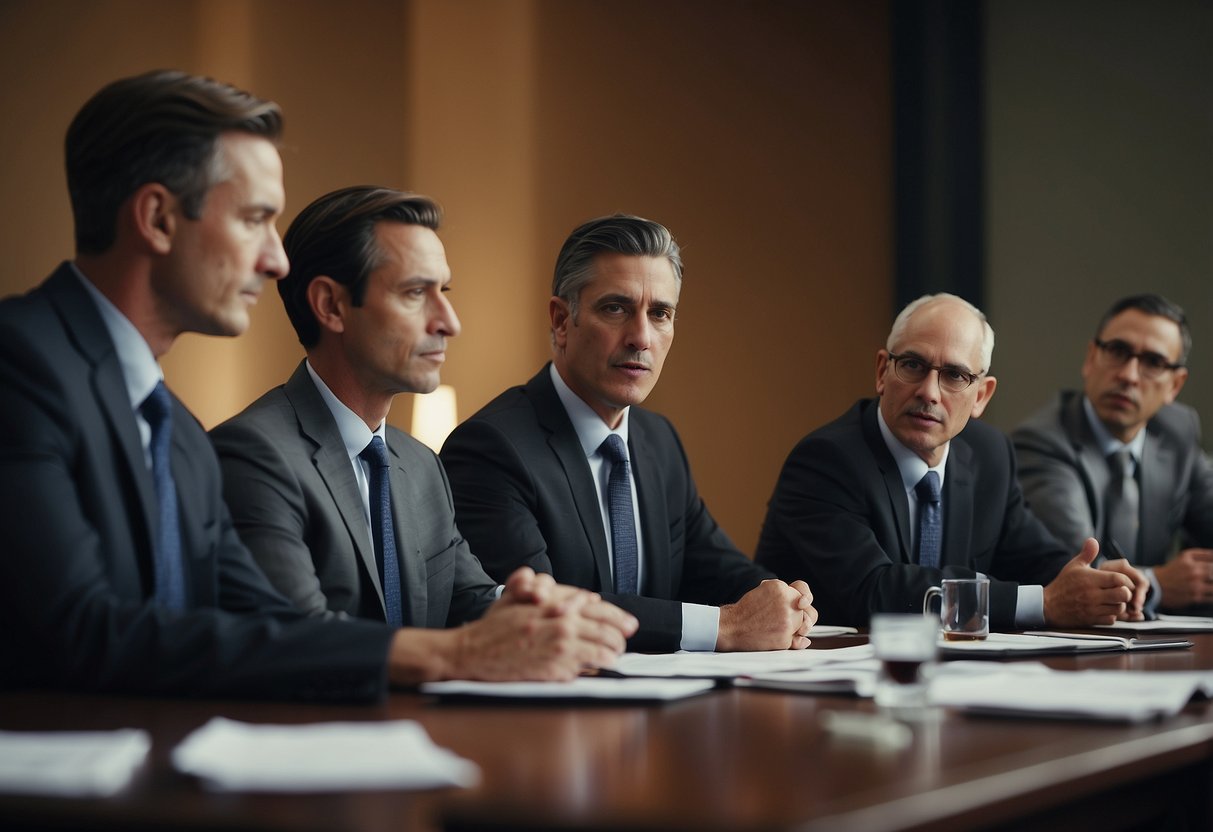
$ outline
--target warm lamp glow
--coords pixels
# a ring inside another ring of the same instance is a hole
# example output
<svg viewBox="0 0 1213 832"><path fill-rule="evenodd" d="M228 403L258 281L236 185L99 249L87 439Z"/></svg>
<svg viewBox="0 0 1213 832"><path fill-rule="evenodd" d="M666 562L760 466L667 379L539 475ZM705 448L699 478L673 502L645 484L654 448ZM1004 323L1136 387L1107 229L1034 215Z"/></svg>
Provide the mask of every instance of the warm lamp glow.
<svg viewBox="0 0 1213 832"><path fill-rule="evenodd" d="M447 437L457 425L456 393L452 385L439 385L432 393L415 395L413 401L412 436L432 449L437 453Z"/></svg>

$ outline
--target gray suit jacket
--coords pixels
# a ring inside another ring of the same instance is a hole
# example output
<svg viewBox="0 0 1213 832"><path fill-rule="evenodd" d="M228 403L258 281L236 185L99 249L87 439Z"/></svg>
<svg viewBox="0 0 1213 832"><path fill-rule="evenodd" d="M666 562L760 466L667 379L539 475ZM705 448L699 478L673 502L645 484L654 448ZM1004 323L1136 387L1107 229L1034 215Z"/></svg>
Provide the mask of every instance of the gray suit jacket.
<svg viewBox="0 0 1213 832"><path fill-rule="evenodd" d="M171 613L152 602L152 543L157 515L154 490L116 350L92 298L65 263L39 289L0 304L0 636L0 687L19 685L144 694L242 697L373 698L386 690L386 656L392 630L369 622L327 622L305 618L272 588L237 537L221 495L219 467L203 429L179 402L174 402L171 464L178 491L188 610Z"/></svg>
<svg viewBox="0 0 1213 832"><path fill-rule="evenodd" d="M1106 462L1085 417L1082 392L1064 391L1013 432L1022 488L1033 511L1060 540L1075 551L1087 537L1102 538L1105 521L1104 496L1110 476ZM1178 533L1186 534L1186 545L1213 546L1213 466L1201 449L1199 418L1193 409L1180 403L1163 407L1148 424L1139 474L1141 502L1137 563L1147 566L1164 564L1175 548Z"/></svg>
<svg viewBox="0 0 1213 832"><path fill-rule="evenodd" d="M223 472L224 491L237 531L275 587L307 613L385 619L383 593L361 496L337 424L302 362L285 385L272 389L238 415L211 431ZM433 452L407 434L389 426L387 430L395 531L400 557L404 626L440 628L459 624L480 616L495 597L496 585L484 572L455 525L453 504L444 469Z"/></svg>

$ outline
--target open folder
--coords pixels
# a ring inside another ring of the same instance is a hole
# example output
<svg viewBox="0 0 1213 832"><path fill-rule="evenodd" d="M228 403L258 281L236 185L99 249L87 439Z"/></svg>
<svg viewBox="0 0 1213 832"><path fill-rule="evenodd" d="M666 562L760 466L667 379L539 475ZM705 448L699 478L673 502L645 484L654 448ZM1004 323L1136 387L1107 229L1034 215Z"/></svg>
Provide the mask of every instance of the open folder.
<svg viewBox="0 0 1213 832"><path fill-rule="evenodd" d="M1174 648L1191 648L1192 642L1180 637L1132 638L1118 636L1040 631L1020 634L992 633L984 641L939 641L941 658L1003 658L1019 655L1044 655L1167 649Z"/></svg>

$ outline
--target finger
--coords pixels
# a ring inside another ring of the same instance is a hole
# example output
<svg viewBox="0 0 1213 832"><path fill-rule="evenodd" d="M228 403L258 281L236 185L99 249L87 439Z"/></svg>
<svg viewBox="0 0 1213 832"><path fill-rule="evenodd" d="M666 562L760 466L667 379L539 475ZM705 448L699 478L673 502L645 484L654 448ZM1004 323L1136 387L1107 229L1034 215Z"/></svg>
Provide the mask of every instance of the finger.
<svg viewBox="0 0 1213 832"><path fill-rule="evenodd" d="M811 643L809 638L799 635L798 635L793 637L791 645L791 649L796 650L801 650L807 648Z"/></svg>
<svg viewBox="0 0 1213 832"><path fill-rule="evenodd" d="M796 580L790 584L790 587L798 591L802 596L806 598L811 602L813 598L813 594L807 583L803 580Z"/></svg>
<svg viewBox="0 0 1213 832"><path fill-rule="evenodd" d="M1078 554L1071 560L1070 565L1089 566L1097 556L1099 551L1099 543L1093 538L1087 538Z"/></svg>
<svg viewBox="0 0 1213 832"><path fill-rule="evenodd" d="M612 627L622 633L626 638L634 634L639 624L638 620L633 615L613 604L594 596L594 600L583 607L580 612L583 617L594 622Z"/></svg>
<svg viewBox="0 0 1213 832"><path fill-rule="evenodd" d="M536 576L534 572L530 567L522 566L515 570L509 575L505 584L505 592L518 596L527 596L531 590L532 585Z"/></svg>

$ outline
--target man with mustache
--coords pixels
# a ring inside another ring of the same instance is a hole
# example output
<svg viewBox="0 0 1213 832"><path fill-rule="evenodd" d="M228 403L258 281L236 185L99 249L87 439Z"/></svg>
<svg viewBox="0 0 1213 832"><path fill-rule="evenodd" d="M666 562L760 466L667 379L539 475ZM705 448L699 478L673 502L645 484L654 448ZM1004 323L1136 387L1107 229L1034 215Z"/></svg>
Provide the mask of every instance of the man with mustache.
<svg viewBox="0 0 1213 832"><path fill-rule="evenodd" d="M1160 295L1144 294L1120 299L1103 315L1082 366L1083 392L1063 391L1012 434L1020 464L1019 479L1033 510L1057 538L1067 543L1099 535L1107 555L1118 555L1139 566L1152 583L1146 609L1208 613L1213 602L1213 467L1202 449L1198 413L1175 400L1189 375L1185 364L1192 340L1184 310Z"/></svg>
<svg viewBox="0 0 1213 832"><path fill-rule="evenodd" d="M522 568L503 578L504 593L485 573L456 527L451 497L442 467L432 450L385 422L394 397L401 392L430 393L438 384L448 339L460 334L460 323L447 297L452 277L439 236L440 208L428 198L387 188L357 185L324 195L305 208L294 220L282 241L292 269L277 287L307 357L287 381L211 432L224 474L224 492L237 531L273 584L299 608L315 617L372 619L402 628L438 667L454 668L460 676L499 679L568 678L584 666L606 664L635 624L629 615L581 590L555 586L550 579Z"/></svg>
<svg viewBox="0 0 1213 832"><path fill-rule="evenodd" d="M658 652L678 650L750 650L804 648L816 616L808 586L799 581L788 585L758 567L732 545L699 498L680 439L667 419L638 407L656 383L672 340L683 271L679 248L665 227L640 217L617 215L589 221L571 232L557 259L549 310L554 359L525 385L508 390L451 433L441 453L455 494L457 520L491 575L498 578L525 564L560 581L595 590L636 615L641 623L629 649Z"/></svg>
<svg viewBox="0 0 1213 832"><path fill-rule="evenodd" d="M1147 586L1144 578L1121 559L1092 569L1099 545L1088 539L1073 559L1025 506L1015 475L1015 459L1009 438L978 421L994 392L997 380L989 374L995 336L983 313L956 296L927 295L907 305L894 322L884 349L876 352L876 399L861 400L838 420L807 435L790 454L778 479L759 542L756 561L786 579L805 578L817 589L819 606L828 621L862 626L877 612L920 613L925 591L947 577L990 577L990 627L1004 629L1038 626L1082 626L1138 617Z"/></svg>

